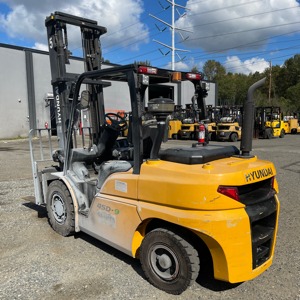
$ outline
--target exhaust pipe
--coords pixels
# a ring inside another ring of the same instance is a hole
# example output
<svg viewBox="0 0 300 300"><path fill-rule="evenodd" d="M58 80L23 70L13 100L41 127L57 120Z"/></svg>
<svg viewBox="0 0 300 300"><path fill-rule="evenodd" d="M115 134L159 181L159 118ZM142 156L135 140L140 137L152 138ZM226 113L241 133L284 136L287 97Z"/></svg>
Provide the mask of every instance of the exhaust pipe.
<svg viewBox="0 0 300 300"><path fill-rule="evenodd" d="M253 128L254 124L254 111L255 107L253 97L254 91L265 83L266 79L267 78L263 78L255 83L248 89L247 98L244 104L244 114L242 130L242 137L240 146L241 154L242 157L248 157L250 156L250 152L252 149Z"/></svg>

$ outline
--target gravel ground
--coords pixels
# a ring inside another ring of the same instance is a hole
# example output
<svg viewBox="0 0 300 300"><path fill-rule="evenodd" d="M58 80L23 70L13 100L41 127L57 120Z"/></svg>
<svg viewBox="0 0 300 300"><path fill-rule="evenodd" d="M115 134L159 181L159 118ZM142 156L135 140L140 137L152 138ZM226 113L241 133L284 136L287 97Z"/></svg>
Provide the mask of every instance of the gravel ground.
<svg viewBox="0 0 300 300"><path fill-rule="evenodd" d="M196 283L181 295L177 296L169 295L151 286L145 279L138 261L82 233L65 238L54 232L49 226L44 209L32 203L34 194L28 143L28 140L10 141L0 141L0 271L0 299L128 299L158 299L162 300L175 299L211 299L287 299L300 300L300 252L299 248L300 224L300 135L294 136L288 135L284 139L258 140L253 141L253 153L264 159L268 159L274 162L278 173L277 177L279 182L281 206L280 223L274 262L270 269L254 280L236 285L232 285L218 281L201 274Z"/></svg>

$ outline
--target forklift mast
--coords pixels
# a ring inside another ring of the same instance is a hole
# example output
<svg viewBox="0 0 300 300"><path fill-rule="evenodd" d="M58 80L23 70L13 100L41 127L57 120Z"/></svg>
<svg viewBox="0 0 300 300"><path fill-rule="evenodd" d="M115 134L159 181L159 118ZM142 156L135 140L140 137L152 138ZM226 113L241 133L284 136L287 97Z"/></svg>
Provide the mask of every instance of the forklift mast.
<svg viewBox="0 0 300 300"><path fill-rule="evenodd" d="M194 84L195 92L194 96L192 98L192 108L195 118L195 122L206 121L207 121L208 117L209 117L208 113L205 99L208 95L206 86L203 81L195 81L192 83ZM203 75L202 73L198 73L201 79L202 80L204 76Z"/></svg>
<svg viewBox="0 0 300 300"><path fill-rule="evenodd" d="M67 129L70 123L69 118L75 83L80 74L72 73L67 72L66 64L70 64L69 60L71 53L68 48L68 40L67 25L72 25L80 28L82 39L82 48L84 63L84 71L95 71L101 69L102 57L100 42L100 36L107 32L106 27L98 26L96 21L91 20L75 16L60 12L55 12L46 18L45 23L47 31L52 82L54 99L56 125L57 129L58 146L63 151L66 146L66 137ZM93 86L92 82L86 82L88 90L91 96L91 125L94 139L96 140L100 133L100 124L104 119L103 90L103 85Z"/></svg>

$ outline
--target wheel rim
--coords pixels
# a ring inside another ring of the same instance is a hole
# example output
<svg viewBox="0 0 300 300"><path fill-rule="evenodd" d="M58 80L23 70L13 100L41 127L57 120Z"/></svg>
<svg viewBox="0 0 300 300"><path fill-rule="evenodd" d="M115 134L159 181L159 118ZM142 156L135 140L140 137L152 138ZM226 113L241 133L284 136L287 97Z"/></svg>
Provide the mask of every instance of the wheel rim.
<svg viewBox="0 0 300 300"><path fill-rule="evenodd" d="M177 258L175 254L169 247L162 245L154 245L150 250L150 263L151 267L156 275L160 278L166 281L170 281L177 277L177 276L179 272L179 263Z"/></svg>
<svg viewBox="0 0 300 300"><path fill-rule="evenodd" d="M65 222L67 215L66 209L64 201L60 195L59 194L55 194L52 196L51 203L51 207L53 214L54 217L57 223L62 224Z"/></svg>

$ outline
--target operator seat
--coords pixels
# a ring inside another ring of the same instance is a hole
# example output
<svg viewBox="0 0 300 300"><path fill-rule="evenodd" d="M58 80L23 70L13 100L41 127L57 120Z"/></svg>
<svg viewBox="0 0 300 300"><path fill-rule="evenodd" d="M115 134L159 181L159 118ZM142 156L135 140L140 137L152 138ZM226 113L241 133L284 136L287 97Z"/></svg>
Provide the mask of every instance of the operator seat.
<svg viewBox="0 0 300 300"><path fill-rule="evenodd" d="M119 160L112 160L104 162L100 165L99 172L99 173L97 185L97 188L100 192L101 188L106 180L111 174L119 172L125 172L129 171L132 167L132 162Z"/></svg>
<svg viewBox="0 0 300 300"><path fill-rule="evenodd" d="M119 135L118 131L106 125L104 125L104 129L99 140L97 144L97 157L102 161L104 161L112 159L112 150L115 143Z"/></svg>
<svg viewBox="0 0 300 300"><path fill-rule="evenodd" d="M157 120L155 119L150 119L152 120L147 120L143 122L142 129L143 149L143 158L146 159L150 158L151 148L152 150L153 145L157 130Z"/></svg>

